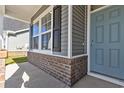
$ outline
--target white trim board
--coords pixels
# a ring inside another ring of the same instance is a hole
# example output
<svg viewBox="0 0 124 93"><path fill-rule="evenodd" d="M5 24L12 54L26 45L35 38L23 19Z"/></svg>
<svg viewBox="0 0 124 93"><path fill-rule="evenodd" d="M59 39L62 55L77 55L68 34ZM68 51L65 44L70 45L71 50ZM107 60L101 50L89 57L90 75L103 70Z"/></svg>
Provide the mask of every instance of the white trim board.
<svg viewBox="0 0 124 93"><path fill-rule="evenodd" d="M124 86L124 81L120 81L117 79L111 78L107 76L102 75L93 73L90 71L90 61L91 63L90 56L90 18L91 14L97 12L106 8L110 7L111 5L101 7L91 12L90 8L91 10L91 6L89 4L88 7L87 10L88 8L87 17L87 46L88 60L88 75L96 77L104 80L107 81L111 82L118 85Z"/></svg>
<svg viewBox="0 0 124 93"><path fill-rule="evenodd" d="M31 29L27 28L25 29L14 31L8 30L6 31L8 35L9 34L16 34L22 32L24 32Z"/></svg>
<svg viewBox="0 0 124 93"><path fill-rule="evenodd" d="M69 5L68 8L68 58L72 58L72 5Z"/></svg>
<svg viewBox="0 0 124 93"><path fill-rule="evenodd" d="M29 50L29 52L39 53L42 54L54 56L59 57L68 58L68 56L58 55L50 53L52 52L48 50L42 50L32 49L34 50Z"/></svg>
<svg viewBox="0 0 124 93"><path fill-rule="evenodd" d="M72 56L71 59L78 58L78 57L89 56L86 54L82 54L80 55Z"/></svg>

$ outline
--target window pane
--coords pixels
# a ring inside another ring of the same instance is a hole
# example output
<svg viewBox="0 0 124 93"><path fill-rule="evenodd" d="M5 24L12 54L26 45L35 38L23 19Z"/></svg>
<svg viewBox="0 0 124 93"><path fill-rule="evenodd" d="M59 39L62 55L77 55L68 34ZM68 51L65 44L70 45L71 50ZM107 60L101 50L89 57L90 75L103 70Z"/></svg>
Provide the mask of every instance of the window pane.
<svg viewBox="0 0 124 93"><path fill-rule="evenodd" d="M47 24L43 24L45 25L42 25L42 32L48 31L47 30Z"/></svg>
<svg viewBox="0 0 124 93"><path fill-rule="evenodd" d="M33 40L33 47L34 49L38 49L39 41L39 37L37 36L38 37L34 37Z"/></svg>
<svg viewBox="0 0 124 93"><path fill-rule="evenodd" d="M39 22L37 22L37 23L33 25L33 36L38 34L39 32Z"/></svg>
<svg viewBox="0 0 124 93"><path fill-rule="evenodd" d="M47 33L47 34L42 35L42 49L45 50L50 50L51 48L51 33Z"/></svg>
<svg viewBox="0 0 124 93"><path fill-rule="evenodd" d="M51 14L49 12L48 14L44 16L41 20L42 20L42 27L41 25L42 32L45 32L51 29L51 20L50 22L51 18Z"/></svg>

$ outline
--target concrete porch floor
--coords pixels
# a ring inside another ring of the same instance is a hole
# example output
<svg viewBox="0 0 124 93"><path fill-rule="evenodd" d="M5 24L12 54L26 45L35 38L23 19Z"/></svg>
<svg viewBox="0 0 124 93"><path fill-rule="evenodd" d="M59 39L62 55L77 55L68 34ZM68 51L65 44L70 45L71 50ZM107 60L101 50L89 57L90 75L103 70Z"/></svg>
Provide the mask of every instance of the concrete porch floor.
<svg viewBox="0 0 124 93"><path fill-rule="evenodd" d="M13 64L6 66L6 73L5 77L6 79L5 84L5 88L68 88L68 86L62 82L48 74L43 71L42 70L27 62L26 63L14 64ZM88 76L86 76L80 80L74 85L71 87L76 88L120 88L121 86L113 84L109 82L104 81L100 79L93 77L86 75Z"/></svg>

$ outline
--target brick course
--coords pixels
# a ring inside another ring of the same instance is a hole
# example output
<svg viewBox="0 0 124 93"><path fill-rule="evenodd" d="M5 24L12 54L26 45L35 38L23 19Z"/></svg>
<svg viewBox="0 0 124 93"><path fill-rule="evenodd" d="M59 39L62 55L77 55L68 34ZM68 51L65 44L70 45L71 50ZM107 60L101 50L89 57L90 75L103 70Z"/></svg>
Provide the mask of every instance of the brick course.
<svg viewBox="0 0 124 93"><path fill-rule="evenodd" d="M49 55L42 54L40 53L28 52L28 56L29 62L35 65L40 68L44 71L48 73L58 79L62 81L70 86L71 86L77 81L85 75L87 74L87 56L75 58L73 59L71 59L60 57Z"/></svg>
<svg viewBox="0 0 124 93"><path fill-rule="evenodd" d="M8 51L8 56L12 57L15 56L27 56L27 51Z"/></svg>

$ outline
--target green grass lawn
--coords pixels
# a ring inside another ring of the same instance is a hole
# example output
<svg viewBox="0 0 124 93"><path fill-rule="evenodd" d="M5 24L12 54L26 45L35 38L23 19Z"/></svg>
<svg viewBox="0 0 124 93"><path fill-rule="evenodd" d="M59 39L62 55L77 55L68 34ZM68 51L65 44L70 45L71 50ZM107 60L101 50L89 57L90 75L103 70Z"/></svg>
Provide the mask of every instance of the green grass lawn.
<svg viewBox="0 0 124 93"><path fill-rule="evenodd" d="M26 56L16 56L14 57L10 57L6 58L5 63L5 65L7 65L15 63L21 63L29 61L28 60Z"/></svg>

